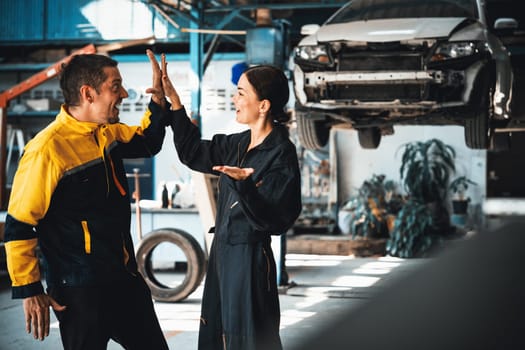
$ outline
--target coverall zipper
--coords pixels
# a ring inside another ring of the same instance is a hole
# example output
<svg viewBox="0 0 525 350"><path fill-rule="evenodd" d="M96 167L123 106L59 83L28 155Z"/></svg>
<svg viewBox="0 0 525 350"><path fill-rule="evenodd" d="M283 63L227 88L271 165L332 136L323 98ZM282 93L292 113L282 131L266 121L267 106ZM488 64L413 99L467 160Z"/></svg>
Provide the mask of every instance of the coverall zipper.
<svg viewBox="0 0 525 350"><path fill-rule="evenodd" d="M96 132L93 132L93 135L95 142L101 153L104 165L105 174L106 178L106 182L107 188L106 197L109 197L110 189L110 183L107 164L106 161L106 153L104 145L100 145L99 141L97 137ZM107 157L110 163L115 185L123 197L126 193L116 176L114 167L113 163L109 154L108 153ZM136 277L136 275L132 272L128 270L127 263L129 260L129 254L126 248L124 239L122 239L123 246L123 250L124 264L129 273ZM89 254L91 250L91 242L89 242ZM86 230L87 228L87 221L86 223ZM84 227L84 221L83 224Z"/></svg>
<svg viewBox="0 0 525 350"><path fill-rule="evenodd" d="M97 146L101 152L102 157L104 165L106 179L106 183L107 187L106 197L109 197L110 188L109 185L109 178L107 166L105 158L105 154L104 147L100 145L96 134L96 130L95 132L93 132L94 139Z"/></svg>
<svg viewBox="0 0 525 350"><path fill-rule="evenodd" d="M238 167L242 167L243 164L246 158L248 151L245 152L241 160L240 157L240 141L238 144Z"/></svg>
<svg viewBox="0 0 525 350"><path fill-rule="evenodd" d="M122 196L126 196L126 192L122 185L118 179L115 171L114 164L108 151L106 154L106 150L104 145L100 145L97 138L96 133L94 133L94 137L98 147L101 152L104 164L105 172L106 176L107 190L107 196L109 196L110 186L109 176L108 172L108 168L106 160L110 163L109 164L114 183L117 189Z"/></svg>

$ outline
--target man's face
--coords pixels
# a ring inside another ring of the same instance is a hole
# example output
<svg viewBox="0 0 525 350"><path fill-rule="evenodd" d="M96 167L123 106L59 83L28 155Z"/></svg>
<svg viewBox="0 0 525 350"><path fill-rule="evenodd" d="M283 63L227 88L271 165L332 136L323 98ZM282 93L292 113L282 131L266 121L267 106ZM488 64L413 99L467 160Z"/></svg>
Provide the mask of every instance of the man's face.
<svg viewBox="0 0 525 350"><path fill-rule="evenodd" d="M122 85L122 79L119 71L117 67L105 67L104 71L108 78L100 85L99 92L93 102L93 121L102 124L111 124L119 122L119 107L123 99L128 97L128 94Z"/></svg>

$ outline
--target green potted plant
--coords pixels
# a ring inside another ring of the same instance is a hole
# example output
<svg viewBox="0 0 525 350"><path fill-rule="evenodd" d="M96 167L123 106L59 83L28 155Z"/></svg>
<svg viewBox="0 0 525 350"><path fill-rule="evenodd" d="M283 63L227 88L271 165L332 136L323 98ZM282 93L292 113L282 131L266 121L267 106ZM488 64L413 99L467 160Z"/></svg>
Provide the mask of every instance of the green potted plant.
<svg viewBox="0 0 525 350"><path fill-rule="evenodd" d="M453 194L452 201L452 206L453 214L460 215L466 215L468 207L468 203L470 202L470 198L465 195L465 194L469 187L469 185L477 185L477 183L471 180L465 176L459 176L450 183L449 188Z"/></svg>
<svg viewBox="0 0 525 350"><path fill-rule="evenodd" d="M441 236L449 234L452 229L448 210L445 204L447 196L448 185L450 177L455 171L455 150L450 146L437 139L431 139L423 142L413 142L402 145L403 152L400 170L400 177L408 197L407 201L397 215L393 231L387 245L387 252L391 255L406 258L425 255L433 245L439 241Z"/></svg>
<svg viewBox="0 0 525 350"><path fill-rule="evenodd" d="M401 206L402 198L395 191L395 183L390 180L385 182L385 175L378 175L374 174L370 179L364 181L358 190L357 195L353 196L342 208L350 213L350 217L348 221L348 230L352 235L353 240L357 236L372 238L389 238L389 218L397 214Z"/></svg>
<svg viewBox="0 0 525 350"><path fill-rule="evenodd" d="M354 255L359 256L382 255L386 255L386 242L392 229L396 214L402 206L403 197L397 193L397 186L392 180L386 180L384 175L375 175L364 181L355 194L343 205L338 214L338 225L341 231L346 234L351 234L352 244L351 244Z"/></svg>
<svg viewBox="0 0 525 350"><path fill-rule="evenodd" d="M402 208L396 217L393 231L391 236L386 245L386 250L388 254L403 258L409 258L423 256L427 253L434 244L438 241L434 226L431 210L428 206L416 200L409 199Z"/></svg>

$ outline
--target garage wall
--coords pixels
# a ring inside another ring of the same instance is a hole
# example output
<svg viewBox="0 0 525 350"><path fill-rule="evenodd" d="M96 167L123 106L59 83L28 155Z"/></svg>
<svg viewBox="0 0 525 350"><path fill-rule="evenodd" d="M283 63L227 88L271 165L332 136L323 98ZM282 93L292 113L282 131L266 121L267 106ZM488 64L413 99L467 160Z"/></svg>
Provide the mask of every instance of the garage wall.
<svg viewBox="0 0 525 350"><path fill-rule="evenodd" d="M215 54L215 60L210 62L203 79L202 90L202 133L205 138L210 138L214 134L220 132L234 132L246 128L235 122L235 114L231 98L237 87L231 82L231 67L243 60L244 54ZM32 89L10 103L8 111L8 123L15 128L23 130L26 142L53 120L63 99L58 80L54 78ZM113 56L119 63L119 69L123 78L123 83L130 96L122 102L120 117L123 122L134 125L139 123L151 96L144 91L151 86L151 67L145 54L134 56ZM167 181L190 182L190 171L178 160L173 143L171 129L168 129L162 150L153 160L152 180L155 185L153 190L155 199L160 199L160 183ZM188 55L167 55L170 77L176 86L188 113L191 111L191 89L193 80ZM30 71L19 74L9 71L0 73L0 92L31 76L34 72ZM8 170L8 185L12 180L13 174L16 169L18 152L14 152L11 165Z"/></svg>
<svg viewBox="0 0 525 350"><path fill-rule="evenodd" d="M215 133L229 133L244 130L246 127L235 122L235 112L231 97L236 92L236 86L231 81L231 67L243 59L234 54L222 59L211 61L204 75L202 85L201 127L203 138L210 139ZM151 70L149 62L121 62L119 68L124 80L125 87L133 94L123 106L121 110L121 121L131 124L138 123L151 96L143 92L150 86ZM155 199L160 199L161 184L164 182L189 184L191 180L191 174L188 168L179 161L173 142L171 128L168 128L161 152L154 159L154 169ZM170 77L178 91L187 112L191 112L191 89L193 78L189 61L167 55L168 69Z"/></svg>
<svg viewBox="0 0 525 350"><path fill-rule="evenodd" d="M486 167L486 151L469 149L464 143L463 128L458 126L397 126L394 135L383 136L379 148L375 150L362 149L359 144L356 131L346 129L339 129L334 131L336 150L338 172L338 191L339 203L343 203L351 195L356 193L357 188L361 186L364 180L370 178L372 174L384 174L387 178L395 181L400 185L400 178L399 171L401 163L402 150L399 148L405 143L415 141L423 141L433 138L439 139L454 148L456 152L456 175L465 175L474 181L479 185L469 187L467 195L471 197L471 206L480 205L485 197Z"/></svg>

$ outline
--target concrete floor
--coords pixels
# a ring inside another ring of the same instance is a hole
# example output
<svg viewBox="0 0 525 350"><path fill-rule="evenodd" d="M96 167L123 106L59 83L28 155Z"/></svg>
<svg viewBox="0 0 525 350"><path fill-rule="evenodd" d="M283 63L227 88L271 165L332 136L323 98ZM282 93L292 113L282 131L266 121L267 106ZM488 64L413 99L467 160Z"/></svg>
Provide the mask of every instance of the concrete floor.
<svg viewBox="0 0 525 350"><path fill-rule="evenodd" d="M351 256L300 254L287 254L286 259L287 272L292 286L287 288L281 288L280 300L282 313L281 334L284 349L291 349L299 345L306 335L311 334L339 316L343 316L369 299L376 293L383 290L400 278L409 275L415 270L422 268L429 259L415 259L405 260L389 257L376 257L358 258ZM0 275L0 350L19 350L62 349L56 320L53 315L50 336L43 341L36 341L24 331L23 311L19 300L11 300L8 276L3 271ZM197 348L197 343L202 285L188 299L178 303L156 303L155 307L163 330L167 338L170 349L190 350ZM111 342L107 349L122 349L118 344Z"/></svg>

